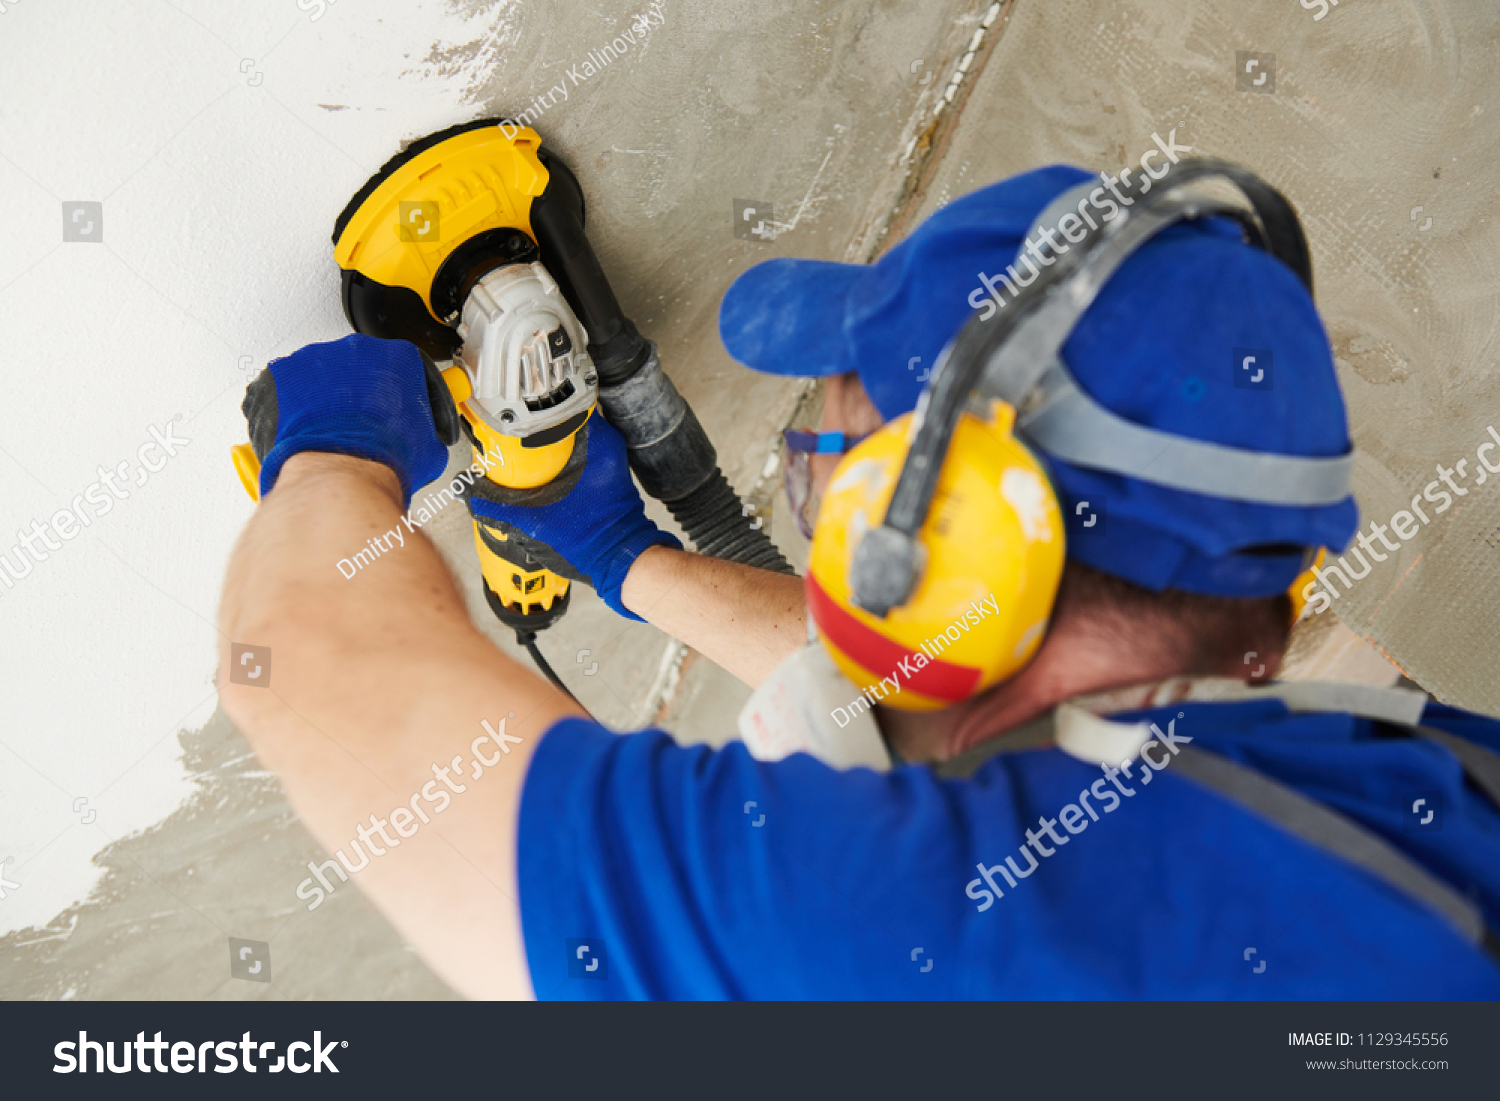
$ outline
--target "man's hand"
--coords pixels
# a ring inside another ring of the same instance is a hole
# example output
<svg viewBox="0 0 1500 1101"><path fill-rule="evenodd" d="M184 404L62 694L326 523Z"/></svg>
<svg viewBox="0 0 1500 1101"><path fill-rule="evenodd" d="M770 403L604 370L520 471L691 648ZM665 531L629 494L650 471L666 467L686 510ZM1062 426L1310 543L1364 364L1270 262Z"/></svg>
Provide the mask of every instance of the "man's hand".
<svg viewBox="0 0 1500 1101"><path fill-rule="evenodd" d="M660 529L645 516L643 501L630 476L623 436L596 411L588 422L588 456L580 481L567 496L553 504L542 506L503 505L476 496L470 500L476 515L510 525L525 535L545 543L577 570L586 575L602 600L618 613L632 619L640 619L621 601L621 589L632 565L645 549L656 545L682 548L679 540Z"/></svg>
<svg viewBox="0 0 1500 1101"><path fill-rule="evenodd" d="M262 500L275 484L286 460L303 451L343 454L382 463L392 469L400 480L404 506L409 505L413 490L440 476L447 464L447 448L459 437L458 414L453 399L432 361L412 344L354 334L339 341L309 345L274 362L248 386L242 409L249 425L251 444L261 462L260 493Z"/></svg>

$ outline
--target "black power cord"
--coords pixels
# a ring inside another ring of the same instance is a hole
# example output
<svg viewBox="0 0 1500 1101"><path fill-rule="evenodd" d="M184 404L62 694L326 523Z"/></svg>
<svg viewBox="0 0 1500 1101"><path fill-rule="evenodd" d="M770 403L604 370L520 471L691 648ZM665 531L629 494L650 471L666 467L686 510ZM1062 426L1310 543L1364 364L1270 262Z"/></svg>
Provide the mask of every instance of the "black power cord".
<svg viewBox="0 0 1500 1101"><path fill-rule="evenodd" d="M587 710L559 677L542 654L536 644L537 633L533 631L516 630L516 643L525 648L535 664L545 677L574 703L588 715Z"/></svg>

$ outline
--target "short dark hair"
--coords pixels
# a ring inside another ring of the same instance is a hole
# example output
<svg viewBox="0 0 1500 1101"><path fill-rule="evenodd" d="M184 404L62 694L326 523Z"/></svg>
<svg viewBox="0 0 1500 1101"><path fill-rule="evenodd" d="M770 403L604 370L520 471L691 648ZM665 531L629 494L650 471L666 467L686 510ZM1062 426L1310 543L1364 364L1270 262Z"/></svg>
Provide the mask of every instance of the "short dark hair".
<svg viewBox="0 0 1500 1101"><path fill-rule="evenodd" d="M1290 632L1292 604L1288 594L1248 599L1204 595L1173 589L1155 592L1069 559L1066 563L1054 611L1055 621L1068 617L1085 630L1096 630L1114 640L1124 639L1141 646L1154 647L1184 675L1234 675L1244 665L1246 654L1285 654Z"/></svg>

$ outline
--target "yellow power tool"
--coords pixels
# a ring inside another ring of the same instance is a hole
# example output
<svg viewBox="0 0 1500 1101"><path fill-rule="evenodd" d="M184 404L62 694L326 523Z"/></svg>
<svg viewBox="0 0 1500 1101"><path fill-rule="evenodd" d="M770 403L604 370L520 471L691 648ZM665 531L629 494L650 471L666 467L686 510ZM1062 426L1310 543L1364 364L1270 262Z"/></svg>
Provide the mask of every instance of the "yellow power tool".
<svg viewBox="0 0 1500 1101"><path fill-rule="evenodd" d="M625 440L631 468L647 493L663 502L701 553L783 573L794 571L728 484L704 430L663 369L654 346L624 315L584 231L584 195L570 168L528 127L495 117L462 124L414 142L390 161L355 195L335 222L333 242L345 315L357 333L408 340L441 367L484 475L462 489L473 515L475 499L515 505L547 505L568 495L581 477L587 454L590 418L599 402ZM584 579L548 547L503 524L475 514L474 529L487 602L549 676L561 685L534 645L535 635L565 612L574 580ZM235 465L251 498L257 497L259 465L249 444L234 448Z"/></svg>
<svg viewBox="0 0 1500 1101"><path fill-rule="evenodd" d="M466 492L510 504L545 504L562 498L575 486L586 458L588 419L597 401L598 381L584 329L541 260L531 211L548 189L551 173L538 157L541 141L534 130L487 120L452 128L416 142L384 166L353 199L335 223L334 257L342 271L342 303L353 328L367 335L408 339L438 361L453 360L445 374L484 475ZM526 636L555 622L568 604L572 572L566 563L504 524L475 517L475 539L490 607L504 623Z"/></svg>
<svg viewBox="0 0 1500 1101"><path fill-rule="evenodd" d="M478 465L484 472L463 494L514 504L546 505L567 495L581 475L587 451L587 422L597 400L597 374L588 351L588 335L542 262L531 219L533 207L548 189L550 172L538 157L540 137L530 129L487 121L462 125L417 141L387 163L354 197L337 220L333 236L335 260L342 271L342 307L355 330L371 336L409 340L438 362L457 404ZM575 571L553 553L506 525L474 517L475 538L489 606L525 642L565 612ZM248 491L255 497L259 466L247 444L235 449L235 462Z"/></svg>

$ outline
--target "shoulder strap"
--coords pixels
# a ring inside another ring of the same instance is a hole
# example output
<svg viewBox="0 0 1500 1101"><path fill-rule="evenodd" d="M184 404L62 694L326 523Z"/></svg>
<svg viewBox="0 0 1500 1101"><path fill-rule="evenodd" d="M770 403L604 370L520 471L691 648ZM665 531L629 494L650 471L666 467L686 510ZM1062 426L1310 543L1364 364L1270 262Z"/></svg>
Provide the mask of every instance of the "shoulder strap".
<svg viewBox="0 0 1500 1101"><path fill-rule="evenodd" d="M1381 838L1331 809L1261 774L1216 754L1182 746L1172 767L1197 783L1273 822L1295 836L1353 864L1448 919L1465 939L1500 961L1500 940L1485 924L1482 913L1476 905Z"/></svg>
<svg viewBox="0 0 1500 1101"><path fill-rule="evenodd" d="M1436 728L1419 725L1407 727L1414 736L1441 745L1457 757L1464 769L1466 776L1489 797L1496 807L1500 809L1500 755L1478 744Z"/></svg>
<svg viewBox="0 0 1500 1101"><path fill-rule="evenodd" d="M1178 750L1171 769L1272 822L1299 838L1353 864L1448 920L1466 940L1500 962L1500 936L1486 925L1482 912L1474 903L1380 837L1345 816L1252 769L1213 753L1182 745ZM1465 739L1411 720L1419 718L1426 694L1347 685L1282 685L1277 693L1291 710L1336 710L1359 714L1447 748L1459 760L1468 778L1500 808L1500 755ZM1003 753L1053 744L1080 759L1120 759L1135 755L1150 734L1136 724L1117 723L1064 704L1011 734L992 740L934 768L943 779L968 778L990 759Z"/></svg>

